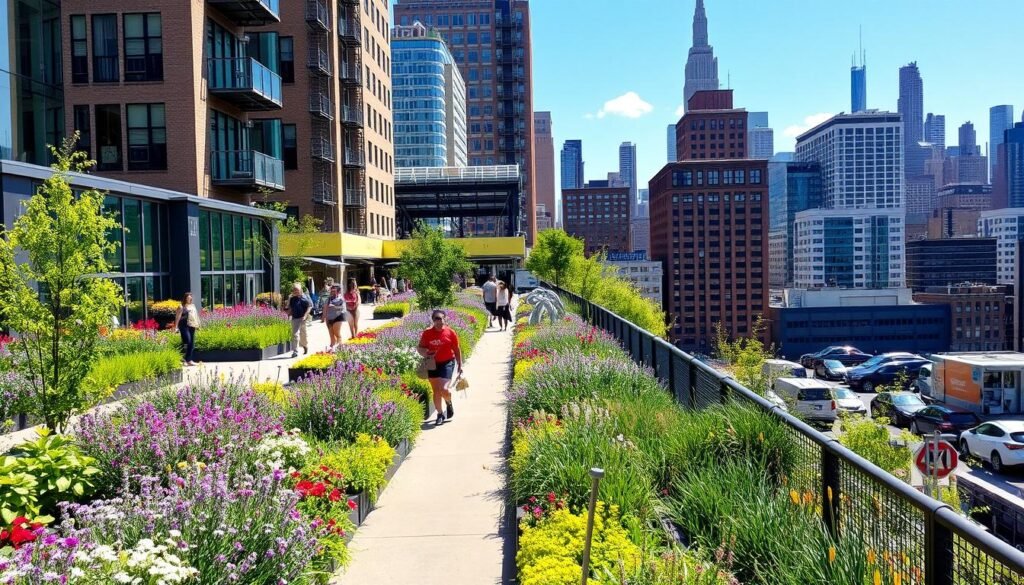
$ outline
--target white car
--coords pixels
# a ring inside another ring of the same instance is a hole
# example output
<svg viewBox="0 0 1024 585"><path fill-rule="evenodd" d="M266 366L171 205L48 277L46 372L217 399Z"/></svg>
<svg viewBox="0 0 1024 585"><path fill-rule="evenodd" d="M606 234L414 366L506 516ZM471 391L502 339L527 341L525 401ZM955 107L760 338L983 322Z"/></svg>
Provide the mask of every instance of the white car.
<svg viewBox="0 0 1024 585"><path fill-rule="evenodd" d="M1024 421L1008 420L1004 421L988 421L962 433L960 439L960 450L962 455L977 457L990 463L992 470L998 472L1003 471L1005 467L1024 465Z"/></svg>

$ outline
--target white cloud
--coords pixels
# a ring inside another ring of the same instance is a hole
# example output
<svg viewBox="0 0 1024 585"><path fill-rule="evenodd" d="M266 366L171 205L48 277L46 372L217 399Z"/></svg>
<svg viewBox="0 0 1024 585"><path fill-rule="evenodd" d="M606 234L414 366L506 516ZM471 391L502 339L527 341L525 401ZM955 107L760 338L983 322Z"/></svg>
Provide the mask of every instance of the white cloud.
<svg viewBox="0 0 1024 585"><path fill-rule="evenodd" d="M784 129L783 133L786 137L795 138L807 131L831 118L835 114L827 113L816 113L804 118L803 123L789 126Z"/></svg>
<svg viewBox="0 0 1024 585"><path fill-rule="evenodd" d="M685 114L685 103L680 103L680 104L675 111L676 118L681 117Z"/></svg>
<svg viewBox="0 0 1024 585"><path fill-rule="evenodd" d="M596 114L596 118L603 118L609 115L612 115L635 119L643 116L652 112L654 108L651 104L645 101L635 92L630 91L613 99L605 102L603 106Z"/></svg>

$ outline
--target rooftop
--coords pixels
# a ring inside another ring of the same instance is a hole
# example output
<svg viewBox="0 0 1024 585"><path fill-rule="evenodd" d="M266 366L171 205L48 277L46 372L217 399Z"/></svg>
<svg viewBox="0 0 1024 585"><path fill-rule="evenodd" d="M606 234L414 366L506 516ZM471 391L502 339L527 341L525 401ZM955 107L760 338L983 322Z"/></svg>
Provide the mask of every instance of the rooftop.
<svg viewBox="0 0 1024 585"><path fill-rule="evenodd" d="M1024 368L1024 353L1007 351L1004 352L995 351L991 352L957 352L940 354L932 357L959 362L975 366L991 366L1014 367Z"/></svg>

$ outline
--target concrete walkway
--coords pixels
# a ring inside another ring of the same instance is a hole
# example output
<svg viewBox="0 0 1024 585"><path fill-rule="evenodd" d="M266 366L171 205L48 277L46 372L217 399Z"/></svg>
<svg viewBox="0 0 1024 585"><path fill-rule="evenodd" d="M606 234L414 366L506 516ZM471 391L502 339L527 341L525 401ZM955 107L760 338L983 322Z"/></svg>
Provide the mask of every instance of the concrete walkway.
<svg viewBox="0 0 1024 585"><path fill-rule="evenodd" d="M501 332L489 328L464 366L470 387L467 393L454 393L455 418L438 428L429 421L412 451L381 495L376 508L356 532L351 544L352 564L330 582L347 585L482 585L502 583L504 534L502 529L504 509L504 447L506 435L506 410L504 393L511 378L511 331Z"/></svg>

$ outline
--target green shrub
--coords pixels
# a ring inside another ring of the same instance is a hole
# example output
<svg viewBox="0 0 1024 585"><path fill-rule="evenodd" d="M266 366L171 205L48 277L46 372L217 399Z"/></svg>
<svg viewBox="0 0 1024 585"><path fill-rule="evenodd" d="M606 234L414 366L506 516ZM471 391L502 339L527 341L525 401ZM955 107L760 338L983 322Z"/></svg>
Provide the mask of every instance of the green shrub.
<svg viewBox="0 0 1024 585"><path fill-rule="evenodd" d="M197 330L195 340L195 351L214 351L262 349L287 342L292 338L290 323L281 319L277 322L255 325L240 324L236 325L219 324L212 326L204 326ZM180 339L176 343L180 348Z"/></svg>
<svg viewBox="0 0 1024 585"><path fill-rule="evenodd" d="M909 481L909 472L912 454L906 446L894 446L890 443L892 439L885 424L886 420L878 419L874 420L858 417L844 417L842 421L842 432L839 436L840 443L884 470L905 481ZM913 440L911 433L904 431L904 440Z"/></svg>
<svg viewBox="0 0 1024 585"><path fill-rule="evenodd" d="M409 313L411 309L410 303L404 302L390 302L374 307L374 319L399 318L405 317Z"/></svg>
<svg viewBox="0 0 1024 585"><path fill-rule="evenodd" d="M181 369L182 356L176 349L166 348L134 353L107 356L96 360L87 378L89 384L97 390L111 391L118 386L122 384L156 378Z"/></svg>
<svg viewBox="0 0 1024 585"><path fill-rule="evenodd" d="M386 472L393 462L396 452L387 442L377 437L372 437L364 433L359 433L353 443L337 447L327 451L314 466L325 465L341 473L345 480L349 493L366 492L371 502L375 502L380 492L386 484Z"/></svg>
<svg viewBox="0 0 1024 585"><path fill-rule="evenodd" d="M42 514L52 515L57 513L57 503L64 501L71 501L87 497L93 494L96 488L95 477L101 470L95 466L96 459L83 455L69 437L39 429L37 439L20 444L0 459L0 495L0 519L4 525L8 525L18 516L36 517Z"/></svg>
<svg viewBox="0 0 1024 585"><path fill-rule="evenodd" d="M432 401L432 388L429 382L418 377L415 372L406 372L401 375L401 382L409 392L411 392L416 398L422 402L428 402Z"/></svg>

